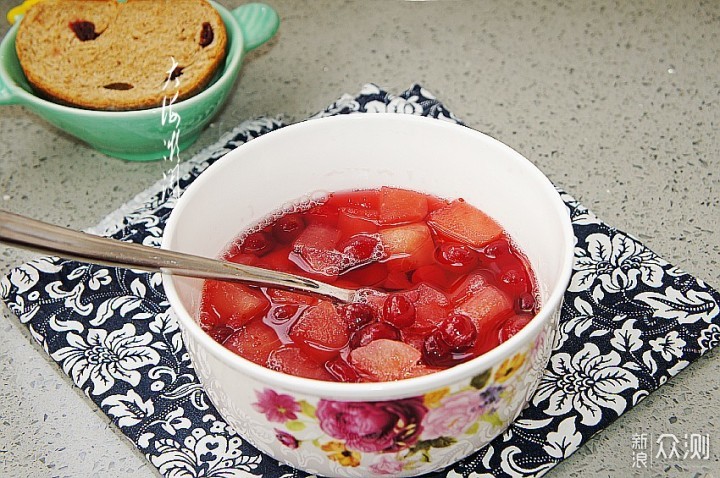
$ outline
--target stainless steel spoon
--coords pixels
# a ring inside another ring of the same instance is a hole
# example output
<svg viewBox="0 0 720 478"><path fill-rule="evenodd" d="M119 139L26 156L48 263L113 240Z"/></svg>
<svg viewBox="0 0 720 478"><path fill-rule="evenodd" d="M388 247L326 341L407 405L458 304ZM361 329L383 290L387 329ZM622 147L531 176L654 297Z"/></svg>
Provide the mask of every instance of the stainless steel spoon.
<svg viewBox="0 0 720 478"><path fill-rule="evenodd" d="M343 302L354 302L360 292L337 287L318 281L296 275L156 248L97 236L69 229L0 210L0 243L66 258L113 266L199 278L238 281L252 285L269 286L303 292L327 297Z"/></svg>

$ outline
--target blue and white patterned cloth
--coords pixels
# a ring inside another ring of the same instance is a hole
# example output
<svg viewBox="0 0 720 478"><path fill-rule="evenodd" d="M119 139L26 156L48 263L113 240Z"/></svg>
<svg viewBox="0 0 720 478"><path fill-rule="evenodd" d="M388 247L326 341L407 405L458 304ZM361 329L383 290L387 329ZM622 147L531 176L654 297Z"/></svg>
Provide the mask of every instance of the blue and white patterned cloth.
<svg viewBox="0 0 720 478"><path fill-rule="evenodd" d="M558 341L538 390L516 423L487 447L447 469L427 476L440 477L511 477L541 476L578 449L582 444L706 352L720 343L720 293L665 261L634 238L607 225L566 193L560 192L571 212L576 241L574 273L565 296ZM159 274L148 274L45 257L18 267L0 281L0 296L48 354L166 477L299 477L308 475L280 464L250 446L223 421L204 392L192 368L176 322L169 310ZM419 84L396 96L368 83L357 96L345 95L315 117L351 113L398 113L422 115L463 124ZM158 246L165 223L175 202L171 190L159 185L104 222L102 230L116 239ZM179 190L186 188L208 166L231 149L284 125L280 120L264 118L243 123L216 144L183 164Z"/></svg>

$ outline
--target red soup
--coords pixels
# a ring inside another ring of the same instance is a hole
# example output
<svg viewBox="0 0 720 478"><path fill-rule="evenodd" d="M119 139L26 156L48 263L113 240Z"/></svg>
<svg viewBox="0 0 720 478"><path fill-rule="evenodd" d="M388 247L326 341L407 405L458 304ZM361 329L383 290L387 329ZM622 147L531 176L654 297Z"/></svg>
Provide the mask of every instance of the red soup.
<svg viewBox="0 0 720 478"><path fill-rule="evenodd" d="M340 304L306 295L265 287L255 288L232 282L205 281L200 317L202 327L224 347L258 364L293 375L328 381L355 382L397 380L426 374L470 360L494 348L524 327L536 313L536 285L527 261L496 221L461 199L450 201L408 190L386 187L380 189L332 193L321 201L299 207L239 236L223 257L227 260L311 277L340 287L373 289L361 303Z"/></svg>

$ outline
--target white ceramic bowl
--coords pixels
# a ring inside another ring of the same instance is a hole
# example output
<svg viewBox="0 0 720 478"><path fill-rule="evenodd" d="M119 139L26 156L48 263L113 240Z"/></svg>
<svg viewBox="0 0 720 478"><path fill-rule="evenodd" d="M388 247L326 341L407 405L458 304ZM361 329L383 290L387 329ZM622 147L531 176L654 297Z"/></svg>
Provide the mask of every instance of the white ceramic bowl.
<svg viewBox="0 0 720 478"><path fill-rule="evenodd" d="M237 432L262 451L297 468L327 476L369 477L382 475L413 476L439 469L467 456L499 435L517 416L532 395L549 358L564 293L571 273L574 241L568 211L550 181L528 161L506 145L469 128L442 121L399 114L361 114L310 120L269 133L232 151L206 170L180 198L166 226L162 247L216 258L242 230L285 204L314 192L395 186L421 191L449 199L461 197L491 215L505 228L528 257L539 284L542 308L537 316L514 337L482 356L438 373L395 382L371 383L331 383L291 376L261 367L230 352L203 332L196 321L202 281L165 275L165 288L200 379L218 410ZM267 413L280 406L282 413Z"/></svg>

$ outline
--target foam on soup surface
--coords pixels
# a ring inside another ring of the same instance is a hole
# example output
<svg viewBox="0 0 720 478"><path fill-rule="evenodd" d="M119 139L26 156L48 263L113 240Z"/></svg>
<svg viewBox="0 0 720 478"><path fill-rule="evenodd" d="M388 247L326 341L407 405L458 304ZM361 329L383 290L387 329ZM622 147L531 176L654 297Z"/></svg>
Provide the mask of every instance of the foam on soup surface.
<svg viewBox="0 0 720 478"><path fill-rule="evenodd" d="M343 191L274 215L262 224L239 235L224 256L225 260L301 275L350 289L373 289L359 303L339 304L307 295L265 287L251 287L238 283L207 280L204 286L200 317L202 328L226 348L262 366L301 377L340 382L390 381L418 376L451 367L485 353L511 337L529 322L537 311L535 279L526 259L497 222L460 198L451 201L405 189L385 187L375 190Z"/></svg>

